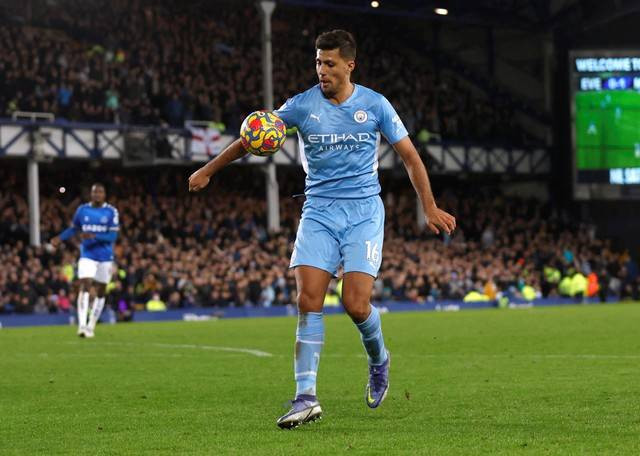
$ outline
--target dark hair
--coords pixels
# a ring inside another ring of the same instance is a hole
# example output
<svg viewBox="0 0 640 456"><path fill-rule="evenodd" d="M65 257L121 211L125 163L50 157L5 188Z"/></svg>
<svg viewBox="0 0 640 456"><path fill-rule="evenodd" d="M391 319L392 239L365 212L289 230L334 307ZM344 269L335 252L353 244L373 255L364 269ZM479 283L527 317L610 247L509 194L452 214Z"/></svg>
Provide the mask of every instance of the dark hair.
<svg viewBox="0 0 640 456"><path fill-rule="evenodd" d="M334 30L320 34L317 38L315 44L316 49L327 50L339 49L339 53L342 58L349 59L356 59L356 41L352 34L344 30L337 29L339 30Z"/></svg>

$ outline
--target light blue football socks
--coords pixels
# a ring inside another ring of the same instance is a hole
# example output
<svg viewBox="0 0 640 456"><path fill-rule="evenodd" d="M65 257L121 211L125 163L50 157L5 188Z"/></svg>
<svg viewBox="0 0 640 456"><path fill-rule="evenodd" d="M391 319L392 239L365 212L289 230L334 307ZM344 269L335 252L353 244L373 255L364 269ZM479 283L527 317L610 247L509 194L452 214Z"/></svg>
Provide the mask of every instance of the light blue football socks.
<svg viewBox="0 0 640 456"><path fill-rule="evenodd" d="M377 308L373 306L370 306L371 310L369 317L363 322L356 324L361 334L361 339L368 356L369 365L380 365L384 363L387 358L381 326L380 314Z"/></svg>
<svg viewBox="0 0 640 456"><path fill-rule="evenodd" d="M294 363L296 387L296 397L302 396L316 396L316 380L321 350L324 343L324 330L323 313L309 312L299 314L296 335ZM386 361L387 357L381 326L380 314L377 308L371 305L371 311L366 321L356 324L360 332L363 345L367 353L369 365L381 365Z"/></svg>
<svg viewBox="0 0 640 456"><path fill-rule="evenodd" d="M303 395L316 396L316 380L321 350L324 343L324 332L323 313L310 312L308 313L300 313L298 317L294 362L296 389L296 397Z"/></svg>

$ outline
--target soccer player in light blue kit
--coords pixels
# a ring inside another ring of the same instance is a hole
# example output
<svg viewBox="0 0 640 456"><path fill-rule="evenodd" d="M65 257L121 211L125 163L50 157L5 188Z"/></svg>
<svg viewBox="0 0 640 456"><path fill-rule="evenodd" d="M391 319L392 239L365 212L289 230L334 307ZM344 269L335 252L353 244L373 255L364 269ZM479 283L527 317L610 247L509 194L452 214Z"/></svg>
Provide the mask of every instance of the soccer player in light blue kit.
<svg viewBox="0 0 640 456"><path fill-rule="evenodd" d="M51 239L51 245L57 247L60 243L78 234L82 240L80 256L78 263L78 278L80 282L80 288L77 301L78 329L78 336L90 338L94 336L94 331L105 303L106 285L111 277L114 257L113 248L116 241L119 229L119 215L117 209L106 202L106 194L105 187L99 183L95 183L91 189L91 201L78 207L73 218L72 225L57 236ZM89 305L90 297L90 290L93 285L95 289L95 295L91 309Z"/></svg>
<svg viewBox="0 0 640 456"><path fill-rule="evenodd" d="M362 341L368 356L369 376L365 391L365 403L371 408L377 408L388 393L390 356L384 345L379 311L369 304L374 282L380 268L384 226L384 207L379 195L377 150L382 134L401 157L424 209L427 225L436 234L441 229L450 234L455 228L455 218L436 206L426 170L399 117L387 99L375 91L351 82L350 76L355 67L356 45L353 35L341 29L319 35L316 41L316 68L319 84L289 100L275 112L289 127L296 126L298 130L300 157L306 174L305 201L290 265L295 271L297 287L298 320L294 363L296 387L296 396L289 411L276 421L280 428L291 428L321 418L322 411L316 395L316 379L321 349L324 342L323 303L328 284L341 264L344 272L342 301L345 309L360 332ZM230 162L247 154L238 139L217 157L189 177L189 191L198 191L205 187L213 174Z"/></svg>

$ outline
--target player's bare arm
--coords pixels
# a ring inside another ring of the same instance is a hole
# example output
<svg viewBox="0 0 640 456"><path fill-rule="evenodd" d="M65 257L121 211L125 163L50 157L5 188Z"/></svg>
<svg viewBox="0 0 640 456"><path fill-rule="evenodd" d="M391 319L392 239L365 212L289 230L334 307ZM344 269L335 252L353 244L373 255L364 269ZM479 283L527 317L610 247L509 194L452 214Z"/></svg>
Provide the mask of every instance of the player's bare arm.
<svg viewBox="0 0 640 456"><path fill-rule="evenodd" d="M191 175L188 180L190 192L198 192L207 186L212 176L228 164L238 159L243 157L248 153L243 147L240 139L237 139L228 146L217 156L211 160L205 165L200 168Z"/></svg>
<svg viewBox="0 0 640 456"><path fill-rule="evenodd" d="M400 156L408 173L413 186L419 197L425 214L427 225L431 231L438 234L442 228L448 235L456 228L456 218L437 207L431 188L428 176L427 171L416 149L408 136L393 145L394 149Z"/></svg>

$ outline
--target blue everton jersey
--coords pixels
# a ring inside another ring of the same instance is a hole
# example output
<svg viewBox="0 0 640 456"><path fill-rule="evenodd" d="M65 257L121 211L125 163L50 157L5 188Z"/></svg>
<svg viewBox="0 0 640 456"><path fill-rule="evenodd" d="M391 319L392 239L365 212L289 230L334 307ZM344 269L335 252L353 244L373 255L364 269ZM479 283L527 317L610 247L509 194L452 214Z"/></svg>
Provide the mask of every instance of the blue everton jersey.
<svg viewBox="0 0 640 456"><path fill-rule="evenodd" d="M362 198L378 194L380 190L377 170L378 162L377 152L381 133L390 144L395 144L409 134L389 101L382 95L366 87L354 84L354 90L351 96L341 104L335 105L324 96L319 84L289 99L275 112L285 123L288 127L296 126L298 130L300 156L306 176L305 195L335 198Z"/></svg>
<svg viewBox="0 0 640 456"><path fill-rule="evenodd" d="M112 237L113 240L101 240L109 233L117 232L119 229L119 216L116 208L106 203L99 207L94 207L89 203L85 203L78 207L73 219L73 227L78 231L83 232L94 233L97 237L90 239L86 239L82 241L80 258L86 258L101 262L114 260L113 249L115 241L115 236Z"/></svg>

